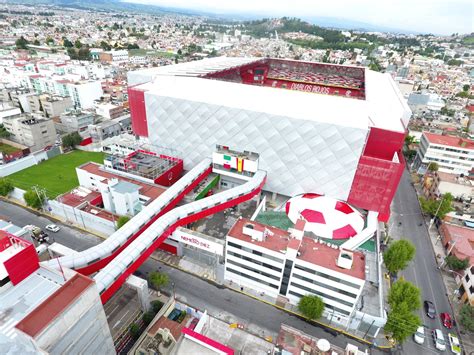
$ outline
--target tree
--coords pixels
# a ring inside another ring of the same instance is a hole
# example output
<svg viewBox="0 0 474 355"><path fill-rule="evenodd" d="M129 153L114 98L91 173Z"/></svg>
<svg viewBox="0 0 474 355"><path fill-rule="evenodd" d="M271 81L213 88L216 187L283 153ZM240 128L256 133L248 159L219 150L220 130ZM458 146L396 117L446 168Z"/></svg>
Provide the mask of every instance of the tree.
<svg viewBox="0 0 474 355"><path fill-rule="evenodd" d="M0 178L0 196L6 197L12 190L13 192L14 187L10 180L6 178Z"/></svg>
<svg viewBox="0 0 474 355"><path fill-rule="evenodd" d="M465 84L464 86L463 84L463 90L464 92L468 92L470 89L470 85L469 84Z"/></svg>
<svg viewBox="0 0 474 355"><path fill-rule="evenodd" d="M80 144L82 142L82 138L77 131L64 136L62 139L62 143L63 147L68 148L73 148L73 150L75 146Z"/></svg>
<svg viewBox="0 0 474 355"><path fill-rule="evenodd" d="M7 138L11 135L9 131L7 131L3 124L0 124L0 138Z"/></svg>
<svg viewBox="0 0 474 355"><path fill-rule="evenodd" d="M129 330L131 335L134 340L138 339L140 335L140 328L136 323L132 323L130 326Z"/></svg>
<svg viewBox="0 0 474 355"><path fill-rule="evenodd" d="M407 146L413 143L415 138L413 136L407 135L405 137L405 143Z"/></svg>
<svg viewBox="0 0 474 355"><path fill-rule="evenodd" d="M130 220L130 217L126 216L121 216L117 221L117 229L119 229L124 225Z"/></svg>
<svg viewBox="0 0 474 355"><path fill-rule="evenodd" d="M420 197L420 204L423 212L428 214L432 217L437 217L441 219L444 218L445 215L453 210L452 205L453 196L449 193L445 193L440 199L427 199L423 197Z"/></svg>
<svg viewBox="0 0 474 355"><path fill-rule="evenodd" d="M454 255L450 255L445 258L445 261L447 265L450 269L455 271L464 270L469 266L469 258L461 259L458 258Z"/></svg>
<svg viewBox="0 0 474 355"><path fill-rule="evenodd" d="M430 164L429 162L428 168L427 166L428 171L433 172L435 172L439 170L439 165L435 162L431 162Z"/></svg>
<svg viewBox="0 0 474 355"><path fill-rule="evenodd" d="M54 45L54 39L52 37L48 36L45 41L46 44L49 45Z"/></svg>
<svg viewBox="0 0 474 355"><path fill-rule="evenodd" d="M322 300L319 296L313 295L304 295L298 303L298 310L306 317L312 320L318 319L321 317L324 310L324 304Z"/></svg>
<svg viewBox="0 0 474 355"><path fill-rule="evenodd" d="M139 49L140 47L136 44L128 44L127 47L128 50L135 49Z"/></svg>
<svg viewBox="0 0 474 355"><path fill-rule="evenodd" d="M111 48L110 44L106 43L108 42L102 41L100 43L100 48L101 48L106 51L110 51L111 49Z"/></svg>
<svg viewBox="0 0 474 355"><path fill-rule="evenodd" d="M34 190L33 189L29 189L24 193L23 197L27 205L31 207L36 209L40 209L43 205L45 201L44 200L44 196L39 194Z"/></svg>
<svg viewBox="0 0 474 355"><path fill-rule="evenodd" d="M461 307L461 309L459 313L459 318L461 325L471 332L474 332L474 307L468 304L466 304Z"/></svg>
<svg viewBox="0 0 474 355"><path fill-rule="evenodd" d="M159 301L160 300L156 300L151 302L152 309L155 314L157 314L159 311L163 306L163 302Z"/></svg>
<svg viewBox="0 0 474 355"><path fill-rule="evenodd" d="M421 325L421 321L419 317L411 312L405 302L399 305L391 309L391 310L388 314L387 321L384 328L386 333L390 334L397 342L402 343L409 337L416 332L417 328Z"/></svg>
<svg viewBox="0 0 474 355"><path fill-rule="evenodd" d="M394 282L389 292L388 299L388 303L390 304L391 308L395 308L402 303L406 303L410 311L414 311L420 308L421 304L420 294L420 290L416 286L409 282L403 279L401 279Z"/></svg>
<svg viewBox="0 0 474 355"><path fill-rule="evenodd" d="M149 274L149 281L154 288L159 289L167 285L169 281L169 276L166 274L154 271Z"/></svg>
<svg viewBox="0 0 474 355"><path fill-rule="evenodd" d="M27 45L30 43L22 36L20 38L16 40L15 44L18 50L19 49L27 49Z"/></svg>
<svg viewBox="0 0 474 355"><path fill-rule="evenodd" d="M74 46L78 49L80 49L82 46L82 44L79 39L76 39L75 43L74 41Z"/></svg>
<svg viewBox="0 0 474 355"><path fill-rule="evenodd" d="M39 46L40 45L40 41L37 39L36 38L33 42L33 45Z"/></svg>
<svg viewBox="0 0 474 355"><path fill-rule="evenodd" d="M150 324L153 319L155 315L156 314L152 311L147 311L149 312L144 313L142 318L145 325L146 325Z"/></svg>
<svg viewBox="0 0 474 355"><path fill-rule="evenodd" d="M71 48L74 47L73 43L68 39L67 38L63 38L63 46L67 48Z"/></svg>
<svg viewBox="0 0 474 355"><path fill-rule="evenodd" d="M78 59L81 60L90 60L90 54L91 56L90 49L88 48L83 48L85 47L81 48L80 48L78 52Z"/></svg>
<svg viewBox="0 0 474 355"><path fill-rule="evenodd" d="M390 273L395 274L399 271L404 269L413 258L415 256L416 250L415 246L408 240L403 239L398 241L393 242L383 255L384 262L387 269Z"/></svg>

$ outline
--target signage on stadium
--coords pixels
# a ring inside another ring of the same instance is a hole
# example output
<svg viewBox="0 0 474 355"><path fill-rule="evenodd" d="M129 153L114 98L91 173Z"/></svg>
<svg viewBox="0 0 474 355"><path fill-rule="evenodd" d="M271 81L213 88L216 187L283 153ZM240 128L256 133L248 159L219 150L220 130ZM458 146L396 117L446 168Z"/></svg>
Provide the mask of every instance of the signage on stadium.
<svg viewBox="0 0 474 355"><path fill-rule="evenodd" d="M217 254L223 256L223 245L219 243L198 236L190 233L193 231L190 231L185 228L177 228L173 234L171 239L175 240L182 243L193 246L197 248L205 250L209 252Z"/></svg>

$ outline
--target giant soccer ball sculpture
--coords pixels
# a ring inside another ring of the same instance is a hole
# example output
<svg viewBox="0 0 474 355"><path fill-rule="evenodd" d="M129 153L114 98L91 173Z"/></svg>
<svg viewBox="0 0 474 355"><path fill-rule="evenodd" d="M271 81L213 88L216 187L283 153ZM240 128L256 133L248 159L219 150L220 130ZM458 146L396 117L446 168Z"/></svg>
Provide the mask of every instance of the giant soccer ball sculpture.
<svg viewBox="0 0 474 355"><path fill-rule="evenodd" d="M360 212L346 203L342 201L314 193L307 193L301 195L295 196L288 200L285 207L286 213L291 221L295 224L298 219L302 219L306 221L305 230L313 233L319 237L329 239L347 239L354 236L363 230L364 226L364 219Z"/></svg>

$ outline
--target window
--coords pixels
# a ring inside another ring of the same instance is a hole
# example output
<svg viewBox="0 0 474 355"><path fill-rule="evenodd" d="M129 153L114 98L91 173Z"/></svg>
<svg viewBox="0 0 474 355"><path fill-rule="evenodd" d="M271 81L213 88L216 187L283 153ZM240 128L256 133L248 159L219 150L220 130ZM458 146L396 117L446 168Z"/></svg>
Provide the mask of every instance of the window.
<svg viewBox="0 0 474 355"><path fill-rule="evenodd" d="M293 282L291 282L291 286L301 289L316 295L323 297L327 299L332 300L347 306L352 307L353 307L354 303L348 302L340 299L336 297L332 296L326 294L312 289Z"/></svg>
<svg viewBox="0 0 474 355"><path fill-rule="evenodd" d="M470 278L468 274L466 274L465 277L466 282L469 282L470 280Z"/></svg>
<svg viewBox="0 0 474 355"><path fill-rule="evenodd" d="M469 289L470 294L474 294L474 286L471 285Z"/></svg>
<svg viewBox="0 0 474 355"><path fill-rule="evenodd" d="M357 298L357 294L351 293L335 287L331 286L325 284L308 278L297 274L293 274L293 277L313 284L324 288L353 298Z"/></svg>
<svg viewBox="0 0 474 355"><path fill-rule="evenodd" d="M278 277L267 273L256 269L252 267L236 262L232 260L227 260L227 263L229 263L245 269L250 271L261 275L266 277L271 278L277 281L280 281L280 278Z"/></svg>
<svg viewBox="0 0 474 355"><path fill-rule="evenodd" d="M276 285L271 284L254 277L238 271L234 269L227 267L226 269L227 271L243 277L257 282L273 288L278 289L278 286Z"/></svg>
<svg viewBox="0 0 474 355"><path fill-rule="evenodd" d="M353 287L360 290L361 286L360 285L347 281L341 279L333 276L307 268L300 265L295 265L295 268L302 270L311 274L317 275L330 280L343 284Z"/></svg>
<svg viewBox="0 0 474 355"><path fill-rule="evenodd" d="M325 304L325 308L327 309L331 309L339 313L346 315L350 315L350 312L341 309L337 307L335 307L331 305ZM289 291L288 293L294 296L301 298L303 297L303 295L293 291Z"/></svg>
<svg viewBox="0 0 474 355"><path fill-rule="evenodd" d="M283 260L255 250L248 248L232 242L228 242L228 245L245 251L249 253L273 260L280 263L283 263Z"/></svg>
<svg viewBox="0 0 474 355"><path fill-rule="evenodd" d="M227 254L228 254L246 261L251 262L256 265L265 267L266 268L280 272L282 271L282 269L266 263L262 262L258 260L247 257L243 255L238 254L231 251L228 251Z"/></svg>

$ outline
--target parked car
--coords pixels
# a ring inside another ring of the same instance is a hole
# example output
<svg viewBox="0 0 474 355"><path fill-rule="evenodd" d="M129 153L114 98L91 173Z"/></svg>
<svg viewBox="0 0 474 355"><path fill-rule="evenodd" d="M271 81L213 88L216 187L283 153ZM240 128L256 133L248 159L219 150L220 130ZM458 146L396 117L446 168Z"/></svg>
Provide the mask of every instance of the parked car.
<svg viewBox="0 0 474 355"><path fill-rule="evenodd" d="M433 303L430 301L425 300L424 302L424 306L426 314L428 317L434 319L436 315L436 311Z"/></svg>
<svg viewBox="0 0 474 355"><path fill-rule="evenodd" d="M449 313L441 313L440 316L441 321L444 327L451 329L453 325L452 319Z"/></svg>
<svg viewBox="0 0 474 355"><path fill-rule="evenodd" d="M451 352L455 354L461 354L461 349L459 340L455 334L449 333L448 336Z"/></svg>
<svg viewBox="0 0 474 355"><path fill-rule="evenodd" d="M54 224L50 224L45 227L45 229L46 229L50 231L55 233L59 231L60 229L60 227Z"/></svg>
<svg viewBox="0 0 474 355"><path fill-rule="evenodd" d="M175 321L176 321L181 314L181 311L177 309L175 309L168 315L168 319Z"/></svg>
<svg viewBox="0 0 474 355"><path fill-rule="evenodd" d="M446 350L446 344L442 331L438 329L436 329L432 331L432 332L434 344L437 350L444 351Z"/></svg>
<svg viewBox="0 0 474 355"><path fill-rule="evenodd" d="M419 344L423 344L425 339L425 331L423 326L420 326L416 331L413 336L415 342Z"/></svg>
<svg viewBox="0 0 474 355"><path fill-rule="evenodd" d="M199 321L199 319L197 318L193 318L189 326L189 329L194 330Z"/></svg>

